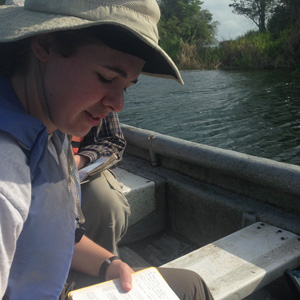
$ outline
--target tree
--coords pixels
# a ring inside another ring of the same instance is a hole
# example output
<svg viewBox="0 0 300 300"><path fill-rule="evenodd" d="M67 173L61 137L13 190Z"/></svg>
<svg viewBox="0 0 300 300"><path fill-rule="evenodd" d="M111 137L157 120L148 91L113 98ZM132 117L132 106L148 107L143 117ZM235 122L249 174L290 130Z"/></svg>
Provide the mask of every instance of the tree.
<svg viewBox="0 0 300 300"><path fill-rule="evenodd" d="M170 20L174 20L172 22L176 24L177 29L175 30L177 34L179 34L181 39L185 42L190 42L193 37L194 40L198 40L200 39L209 43L211 43L215 36L218 22L213 22L212 18L212 14L208 11L201 8L203 2L199 0L160 0L160 5L162 17L162 22L170 22Z"/></svg>
<svg viewBox="0 0 300 300"><path fill-rule="evenodd" d="M292 24L297 22L298 20L299 22L300 14L300 0L279 0L280 6L286 8L287 11L289 16L289 23Z"/></svg>
<svg viewBox="0 0 300 300"><path fill-rule="evenodd" d="M209 11L201 9L202 2L199 0L161 0L158 1L161 11L161 19L159 24L160 38L160 44L170 55L176 62L177 58L177 54L179 53L183 43L194 44L198 46L210 45L215 42L215 38L218 22L214 22L212 19L212 15Z"/></svg>
<svg viewBox="0 0 300 300"><path fill-rule="evenodd" d="M234 3L228 5L233 8L232 12L241 15L243 15L253 21L258 27L260 32L262 32L266 31L266 23L268 19L269 19L278 3L279 0L232 0Z"/></svg>
<svg viewBox="0 0 300 300"><path fill-rule="evenodd" d="M300 19L300 0L280 0L278 5L275 7L274 12L268 23L267 27L270 32L274 35L278 35L279 34L286 29L294 27L294 23L295 25Z"/></svg>

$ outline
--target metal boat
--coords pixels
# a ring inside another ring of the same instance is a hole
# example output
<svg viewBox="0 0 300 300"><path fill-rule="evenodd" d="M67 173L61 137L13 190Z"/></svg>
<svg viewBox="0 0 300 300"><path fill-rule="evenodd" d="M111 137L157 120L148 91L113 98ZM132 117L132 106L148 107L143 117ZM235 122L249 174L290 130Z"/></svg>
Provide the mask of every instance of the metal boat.
<svg viewBox="0 0 300 300"><path fill-rule="evenodd" d="M189 260L198 256L197 263L202 263L212 252L218 245L225 254L221 259L227 268L233 268L233 273L225 274L219 281L227 276L231 280L216 288L215 278L209 278L215 300L244 299L267 299L271 285L282 283L287 271L300 267L300 167L263 158L191 142L122 124L122 129L127 143L127 147L122 161L115 170L117 177L124 185L132 210L128 232L120 245L120 251L123 259L128 261L132 265L145 266L149 265L179 267L190 266ZM218 270L213 273L199 275L212 277L217 276ZM255 273L258 277L247 277L247 273ZM232 285L229 292L224 291L226 285ZM234 269L237 257L241 265ZM207 269L212 270L213 266L208 262ZM244 276L244 283L237 282ZM258 269L249 267L249 262ZM195 260L191 266L197 268ZM237 280L231 281L235 275Z"/></svg>

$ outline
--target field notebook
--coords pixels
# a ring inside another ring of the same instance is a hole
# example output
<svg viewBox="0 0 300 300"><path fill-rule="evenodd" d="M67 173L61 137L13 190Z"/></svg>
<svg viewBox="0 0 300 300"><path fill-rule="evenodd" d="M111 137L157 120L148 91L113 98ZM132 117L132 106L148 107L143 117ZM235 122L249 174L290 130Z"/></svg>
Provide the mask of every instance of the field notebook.
<svg viewBox="0 0 300 300"><path fill-rule="evenodd" d="M111 156L107 157L103 157L98 159L89 165L83 168L78 171L81 184L90 181L90 178L99 173L111 167L116 164L119 160L116 154L113 153Z"/></svg>
<svg viewBox="0 0 300 300"><path fill-rule="evenodd" d="M121 287L119 279L108 281L87 287L69 292L68 296L70 300L124 300L122 299L131 300L180 300L155 267L150 267L136 272L132 274L132 290L125 292Z"/></svg>

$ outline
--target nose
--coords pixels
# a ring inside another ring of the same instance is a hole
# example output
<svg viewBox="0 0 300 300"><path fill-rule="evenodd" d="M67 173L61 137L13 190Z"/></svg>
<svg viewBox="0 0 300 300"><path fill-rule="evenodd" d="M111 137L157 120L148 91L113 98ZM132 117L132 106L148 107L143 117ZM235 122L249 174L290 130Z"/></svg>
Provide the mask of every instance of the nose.
<svg viewBox="0 0 300 300"><path fill-rule="evenodd" d="M110 111L119 112L123 110L124 106L124 91L123 87L119 87L115 86L108 90L106 94L101 101L103 106L109 107L109 109Z"/></svg>

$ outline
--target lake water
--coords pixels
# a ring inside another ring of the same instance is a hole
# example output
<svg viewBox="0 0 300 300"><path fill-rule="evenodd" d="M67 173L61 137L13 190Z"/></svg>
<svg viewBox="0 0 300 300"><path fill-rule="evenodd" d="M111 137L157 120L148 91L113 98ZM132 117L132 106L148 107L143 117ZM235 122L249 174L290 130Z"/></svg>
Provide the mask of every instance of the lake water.
<svg viewBox="0 0 300 300"><path fill-rule="evenodd" d="M182 86L174 81L141 76L137 85L128 89L125 95L125 108L120 114L120 121L123 123L199 143L237 151L249 154L268 158L283 162L300 165L300 77L295 77L291 71L250 71L246 72L213 70L214 71L186 71L181 73L186 85Z"/></svg>

